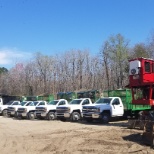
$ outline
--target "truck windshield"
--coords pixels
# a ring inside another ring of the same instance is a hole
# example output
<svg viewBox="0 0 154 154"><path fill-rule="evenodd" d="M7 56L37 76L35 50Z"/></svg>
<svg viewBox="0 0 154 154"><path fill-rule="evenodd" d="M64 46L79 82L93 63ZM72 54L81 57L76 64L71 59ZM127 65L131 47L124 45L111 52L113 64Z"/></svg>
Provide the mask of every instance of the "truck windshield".
<svg viewBox="0 0 154 154"><path fill-rule="evenodd" d="M26 106L24 105L28 106L33 102L28 102L27 104L27 101L23 101L22 103L21 101L21 106Z"/></svg>
<svg viewBox="0 0 154 154"><path fill-rule="evenodd" d="M4 105L10 105L14 102L13 101L9 101L9 102Z"/></svg>
<svg viewBox="0 0 154 154"><path fill-rule="evenodd" d="M25 101L21 102L21 106L23 106L28 102L23 102Z"/></svg>
<svg viewBox="0 0 154 154"><path fill-rule="evenodd" d="M54 101L56 100L49 102L48 105L55 105L59 102L58 101Z"/></svg>
<svg viewBox="0 0 154 154"><path fill-rule="evenodd" d="M75 105L73 104L78 105L80 104L82 100L72 100L69 104Z"/></svg>
<svg viewBox="0 0 154 154"><path fill-rule="evenodd" d="M31 103L27 106L35 106L40 102L35 101Z"/></svg>
<svg viewBox="0 0 154 154"><path fill-rule="evenodd" d="M96 104L109 104L111 102L112 98L102 98L98 99L95 103Z"/></svg>

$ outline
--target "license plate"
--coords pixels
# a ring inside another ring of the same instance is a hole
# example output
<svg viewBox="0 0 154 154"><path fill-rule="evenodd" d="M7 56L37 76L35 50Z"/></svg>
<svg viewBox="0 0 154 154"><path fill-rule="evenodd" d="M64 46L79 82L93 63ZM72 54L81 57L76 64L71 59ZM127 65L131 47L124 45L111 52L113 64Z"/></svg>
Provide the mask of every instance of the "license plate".
<svg viewBox="0 0 154 154"><path fill-rule="evenodd" d="M68 113L64 113L64 117L70 117L70 114Z"/></svg>
<svg viewBox="0 0 154 154"><path fill-rule="evenodd" d="M97 114L92 114L92 118L99 118L99 115Z"/></svg>
<svg viewBox="0 0 154 154"><path fill-rule="evenodd" d="M17 113L18 116L21 116L21 113Z"/></svg>
<svg viewBox="0 0 154 154"><path fill-rule="evenodd" d="M20 114L23 116L24 116L28 115L25 113Z"/></svg>
<svg viewBox="0 0 154 154"><path fill-rule="evenodd" d="M45 117L46 115L46 113L41 113L41 116Z"/></svg>

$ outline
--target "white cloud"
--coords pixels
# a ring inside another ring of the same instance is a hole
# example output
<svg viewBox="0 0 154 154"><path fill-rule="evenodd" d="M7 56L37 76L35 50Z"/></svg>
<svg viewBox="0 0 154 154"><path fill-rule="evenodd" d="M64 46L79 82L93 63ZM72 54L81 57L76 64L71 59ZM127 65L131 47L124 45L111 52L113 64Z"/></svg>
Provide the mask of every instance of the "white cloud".
<svg viewBox="0 0 154 154"><path fill-rule="evenodd" d="M0 51L0 67L4 67L9 68L14 67L16 63L19 63L24 62L30 59L31 59L32 55L32 53L28 52L26 52L20 51L15 48L11 49L5 48L1 48Z"/></svg>

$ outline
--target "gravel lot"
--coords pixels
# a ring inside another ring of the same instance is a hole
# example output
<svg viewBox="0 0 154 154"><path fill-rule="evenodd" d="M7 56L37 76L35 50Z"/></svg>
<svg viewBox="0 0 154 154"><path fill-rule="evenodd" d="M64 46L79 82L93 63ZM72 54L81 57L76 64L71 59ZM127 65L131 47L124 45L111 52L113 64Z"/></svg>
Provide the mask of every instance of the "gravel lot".
<svg viewBox="0 0 154 154"><path fill-rule="evenodd" d="M12 118L8 118L0 116L0 153L3 154L73 154L119 154L125 154L129 153L142 154L154 154L154 150L150 148L150 146L143 144L141 137L142 137L143 130L137 130L127 129L127 121L120 121L112 122L107 125L96 123L92 123L80 122L76 123L68 122L63 122L56 120L55 121L37 120L29 121L31 120L19 120Z"/></svg>

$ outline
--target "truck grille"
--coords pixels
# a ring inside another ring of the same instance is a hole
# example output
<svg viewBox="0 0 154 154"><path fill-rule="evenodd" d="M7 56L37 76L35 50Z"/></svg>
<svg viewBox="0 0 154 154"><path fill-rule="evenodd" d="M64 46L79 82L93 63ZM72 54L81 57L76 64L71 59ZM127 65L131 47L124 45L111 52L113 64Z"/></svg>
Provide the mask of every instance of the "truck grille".
<svg viewBox="0 0 154 154"><path fill-rule="evenodd" d="M46 108L42 107L36 107L36 112L46 112Z"/></svg>
<svg viewBox="0 0 154 154"><path fill-rule="evenodd" d="M26 112L25 111L25 109L24 108L20 108L16 111L20 113Z"/></svg>
<svg viewBox="0 0 154 154"><path fill-rule="evenodd" d="M11 111L15 111L15 108L13 107L8 107L8 111L11 112Z"/></svg>
<svg viewBox="0 0 154 154"><path fill-rule="evenodd" d="M69 108L65 107L57 107L56 111L58 115L58 113L67 113L71 110Z"/></svg>
<svg viewBox="0 0 154 154"><path fill-rule="evenodd" d="M96 107L92 107L88 106L90 107L83 107L82 112L86 112L84 113L89 112L94 112L92 113L97 112L98 112L98 109Z"/></svg>

